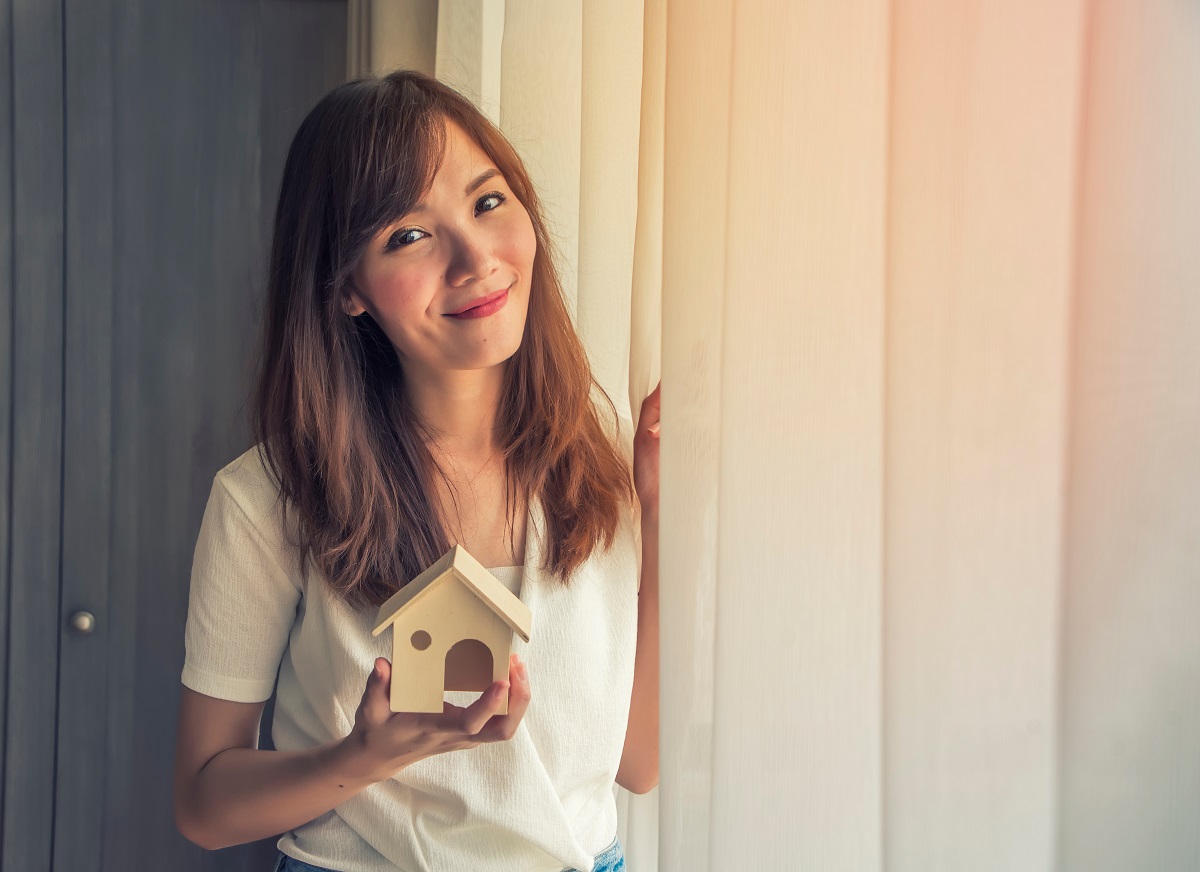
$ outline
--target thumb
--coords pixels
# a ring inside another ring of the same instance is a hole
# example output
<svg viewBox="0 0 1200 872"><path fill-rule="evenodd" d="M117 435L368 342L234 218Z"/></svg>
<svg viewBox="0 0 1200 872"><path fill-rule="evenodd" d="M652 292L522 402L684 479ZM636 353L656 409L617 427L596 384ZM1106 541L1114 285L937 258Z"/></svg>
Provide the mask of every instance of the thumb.
<svg viewBox="0 0 1200 872"><path fill-rule="evenodd" d="M390 662L384 658L376 658L374 666L367 679L362 701L362 710L374 721L384 720L391 714L390 705L390 689L391 669Z"/></svg>

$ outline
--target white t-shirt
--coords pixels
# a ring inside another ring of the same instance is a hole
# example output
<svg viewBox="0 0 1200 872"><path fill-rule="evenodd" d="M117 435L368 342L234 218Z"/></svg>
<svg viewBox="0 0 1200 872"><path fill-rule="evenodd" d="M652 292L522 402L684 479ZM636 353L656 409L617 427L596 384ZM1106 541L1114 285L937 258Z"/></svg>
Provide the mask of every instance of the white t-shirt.
<svg viewBox="0 0 1200 872"><path fill-rule="evenodd" d="M514 650L527 665L533 697L513 739L429 757L370 787L316 819L284 834L277 844L281 851L305 862L345 872L532 870L591 869L594 856L612 843L617 825L613 786L626 730L633 677L641 535L634 508L625 512L612 549L598 548L565 585L541 572L543 517L539 500L531 504L524 566L494 572L532 611L530 642L514 637ZM393 658L391 631L371 637L376 610L356 611L332 595L322 575L311 564L301 573L297 552L284 535L276 485L254 448L216 474L196 547L185 636L184 686L211 697L242 702L266 701L279 675L272 738L279 751L311 748L348 735L375 657ZM447 693L447 699L462 706L479 696L471 693ZM629 456L631 442L626 435L622 448Z"/></svg>

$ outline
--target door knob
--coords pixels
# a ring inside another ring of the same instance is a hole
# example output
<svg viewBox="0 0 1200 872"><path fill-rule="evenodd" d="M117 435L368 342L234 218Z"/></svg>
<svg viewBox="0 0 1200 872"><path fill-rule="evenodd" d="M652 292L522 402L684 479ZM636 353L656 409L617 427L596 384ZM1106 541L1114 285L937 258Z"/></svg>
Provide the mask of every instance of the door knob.
<svg viewBox="0 0 1200 872"><path fill-rule="evenodd" d="M92 613L82 610L74 613L70 619L70 625L75 632L80 635L85 635L89 634L94 630L96 621L95 617Z"/></svg>

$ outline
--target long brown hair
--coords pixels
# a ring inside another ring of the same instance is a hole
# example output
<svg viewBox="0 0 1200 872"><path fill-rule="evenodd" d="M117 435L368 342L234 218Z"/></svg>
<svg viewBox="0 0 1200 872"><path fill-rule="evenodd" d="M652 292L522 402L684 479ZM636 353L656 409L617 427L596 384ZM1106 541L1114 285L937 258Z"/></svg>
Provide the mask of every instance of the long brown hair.
<svg viewBox="0 0 1200 872"><path fill-rule="evenodd" d="M635 497L628 462L612 441L617 425L616 408L595 380L568 313L553 262L553 252L535 191L518 155L497 128L458 92L415 71L398 71L384 77L363 77L338 87L319 102L301 124L287 155L275 219L252 418L255 436L281 492L285 522L304 558L314 561L334 590L357 606L379 605L453 545L433 501L435 475L450 483L425 443L426 431L409 403L395 349L368 313L352 318L343 309L353 272L370 239L417 204L436 173L444 147L446 120L455 121L495 163L532 220L537 240L527 317L520 347L507 364L497 420L497 436L505 459L507 516L511 539L516 508L540 496L544 510L545 569L563 582L598 546L611 547L623 508ZM593 401L593 388L612 411L613 428L606 432Z"/></svg>

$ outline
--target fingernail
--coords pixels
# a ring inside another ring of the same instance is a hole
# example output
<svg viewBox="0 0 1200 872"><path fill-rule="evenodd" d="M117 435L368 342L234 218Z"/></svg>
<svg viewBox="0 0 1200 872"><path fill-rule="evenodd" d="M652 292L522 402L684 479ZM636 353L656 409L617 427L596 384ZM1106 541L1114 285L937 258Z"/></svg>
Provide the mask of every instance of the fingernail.
<svg viewBox="0 0 1200 872"><path fill-rule="evenodd" d="M522 661L518 663L518 674L522 681L528 681L527 665Z"/></svg>
<svg viewBox="0 0 1200 872"><path fill-rule="evenodd" d="M658 436L660 432L660 424L656 423L648 427L648 432L655 436Z"/></svg>

